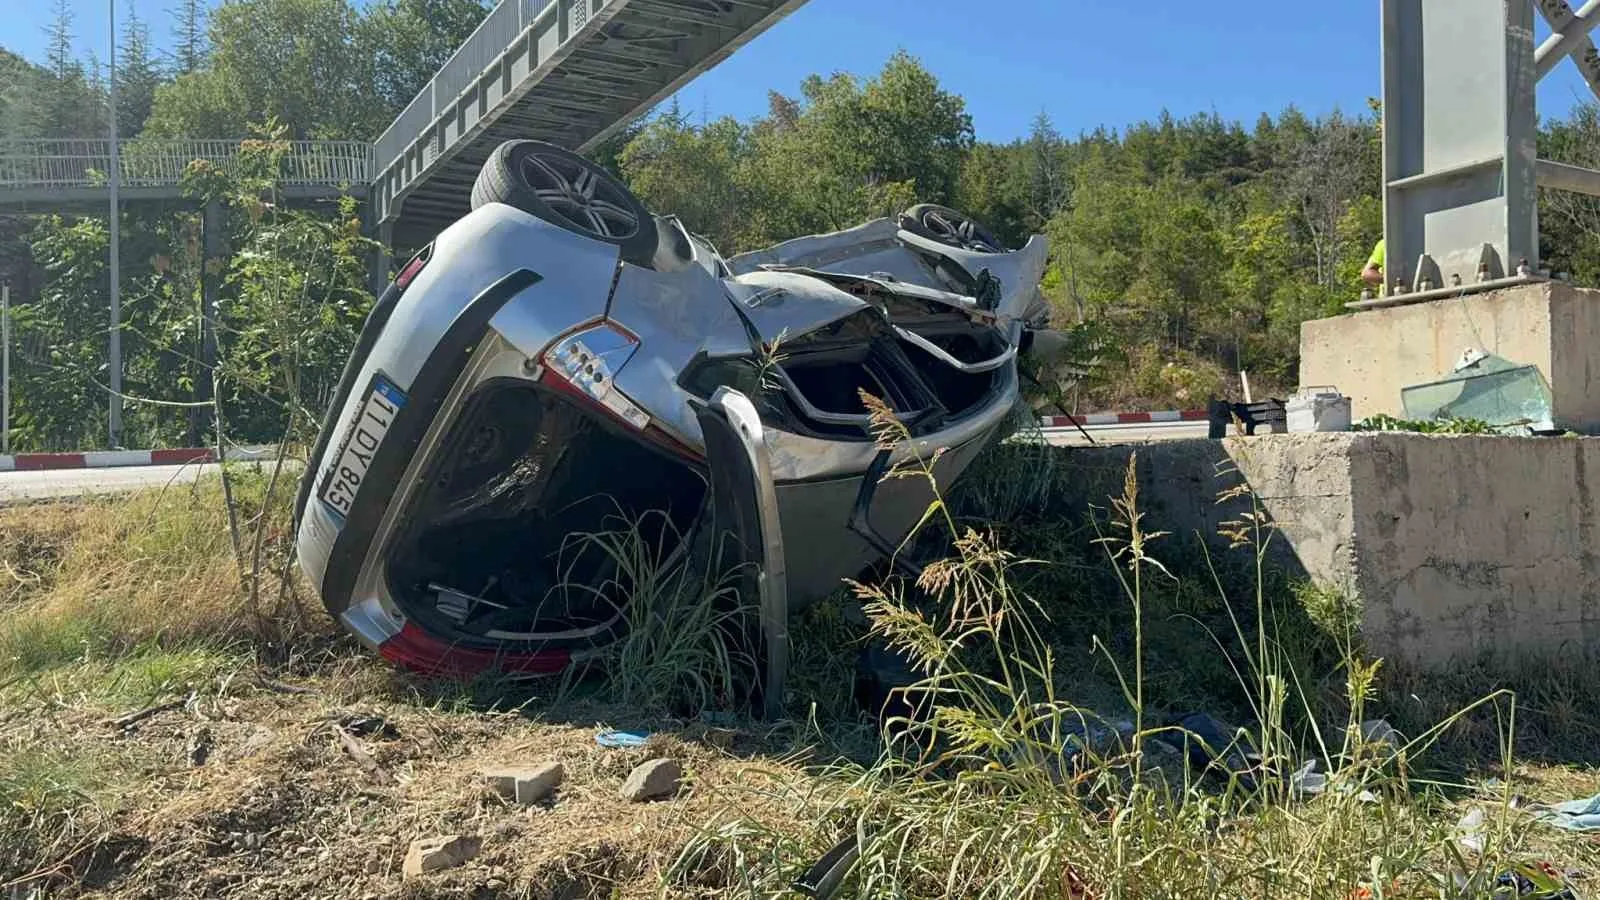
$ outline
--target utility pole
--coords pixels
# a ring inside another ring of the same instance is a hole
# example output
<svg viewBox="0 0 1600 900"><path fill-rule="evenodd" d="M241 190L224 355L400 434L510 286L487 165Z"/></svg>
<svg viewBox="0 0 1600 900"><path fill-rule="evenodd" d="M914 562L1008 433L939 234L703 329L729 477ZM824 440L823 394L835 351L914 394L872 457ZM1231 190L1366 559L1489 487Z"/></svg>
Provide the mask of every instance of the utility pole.
<svg viewBox="0 0 1600 900"><path fill-rule="evenodd" d="M110 76L108 85L110 149L109 195L110 199L109 228L109 257L110 279L109 383L110 391L108 415L109 447L116 448L121 445L122 417L122 373L120 327L120 275L119 252L120 235L119 196L120 166L117 121L117 38L115 12L115 0L108 0L110 31Z"/></svg>
<svg viewBox="0 0 1600 900"><path fill-rule="evenodd" d="M10 430L10 319L9 284L0 285L0 454L10 452L9 434Z"/></svg>

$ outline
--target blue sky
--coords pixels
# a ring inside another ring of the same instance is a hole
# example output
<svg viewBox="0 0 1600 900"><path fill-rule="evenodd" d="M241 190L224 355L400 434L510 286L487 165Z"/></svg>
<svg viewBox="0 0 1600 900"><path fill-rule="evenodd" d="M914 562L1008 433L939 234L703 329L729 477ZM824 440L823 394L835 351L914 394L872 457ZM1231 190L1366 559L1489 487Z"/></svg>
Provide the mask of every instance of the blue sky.
<svg viewBox="0 0 1600 900"><path fill-rule="evenodd" d="M1209 110L1250 125L1261 111L1275 113L1291 103L1314 115L1338 108L1358 113L1379 90L1379 3L1375 0L1333 0L1302 6L1257 0L1151 0L1129 5L1084 0L813 0L682 92L679 100L688 111L744 118L764 112L769 88L795 94L802 77L813 72L873 73L895 49L907 49L938 75L944 86L965 96L980 138L1004 141L1024 134L1036 113L1046 111L1062 132L1072 134L1101 125L1119 127L1169 110L1178 117ZM35 59L42 58L52 0L10 0L0 26L0 44ZM1589 93L1569 61L1540 84L1540 114L1558 117ZM71 0L79 44L105 57L106 0ZM118 0L119 16L133 4L160 44L167 41L169 0Z"/></svg>

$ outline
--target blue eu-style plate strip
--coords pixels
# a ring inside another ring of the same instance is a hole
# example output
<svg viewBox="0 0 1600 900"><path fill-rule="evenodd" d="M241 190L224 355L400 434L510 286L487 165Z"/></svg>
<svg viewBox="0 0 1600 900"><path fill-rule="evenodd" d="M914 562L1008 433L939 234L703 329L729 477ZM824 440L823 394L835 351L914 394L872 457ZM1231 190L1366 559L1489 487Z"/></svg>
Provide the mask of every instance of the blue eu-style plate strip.
<svg viewBox="0 0 1600 900"><path fill-rule="evenodd" d="M407 397L395 384L382 374L378 374L376 378L375 389L397 408L401 407L406 403Z"/></svg>

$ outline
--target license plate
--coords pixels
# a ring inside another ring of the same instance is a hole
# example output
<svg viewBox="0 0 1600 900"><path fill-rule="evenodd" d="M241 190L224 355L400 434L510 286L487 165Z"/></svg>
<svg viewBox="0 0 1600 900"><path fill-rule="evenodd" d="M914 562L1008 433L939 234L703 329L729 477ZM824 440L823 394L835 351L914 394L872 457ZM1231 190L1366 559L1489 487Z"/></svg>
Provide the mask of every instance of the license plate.
<svg viewBox="0 0 1600 900"><path fill-rule="evenodd" d="M380 373L375 375L365 398L343 439L335 463L324 479L320 498L331 509L343 516L348 516L377 451L399 411L407 399L394 383Z"/></svg>

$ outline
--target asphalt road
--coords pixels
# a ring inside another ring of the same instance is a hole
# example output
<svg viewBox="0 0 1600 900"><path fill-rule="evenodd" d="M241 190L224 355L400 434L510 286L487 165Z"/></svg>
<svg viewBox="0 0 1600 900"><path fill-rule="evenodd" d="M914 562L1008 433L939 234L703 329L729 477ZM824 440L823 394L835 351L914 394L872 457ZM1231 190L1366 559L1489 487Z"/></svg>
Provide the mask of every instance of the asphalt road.
<svg viewBox="0 0 1600 900"><path fill-rule="evenodd" d="M190 464L185 465L135 466L104 468L0 472L0 504L28 500L63 498L144 488L158 488L168 484L190 484L202 473L216 472L216 464Z"/></svg>
<svg viewBox="0 0 1600 900"><path fill-rule="evenodd" d="M1203 438L1207 438L1209 425L1203 421L1151 423L1088 427L1087 431L1096 444L1118 444ZM1077 428L1047 428L1043 433L1051 444L1059 446L1085 446L1090 443Z"/></svg>
<svg viewBox="0 0 1600 900"><path fill-rule="evenodd" d="M202 474L216 472L216 464L192 464L179 466L131 466L127 467L9 472L0 472L0 504L31 500L54 499L192 483ZM1109 444L1204 438L1207 433L1207 422L1176 422L1090 427L1088 431L1096 443ZM1052 428L1044 431L1047 440L1057 446L1082 446L1088 443L1076 428Z"/></svg>

